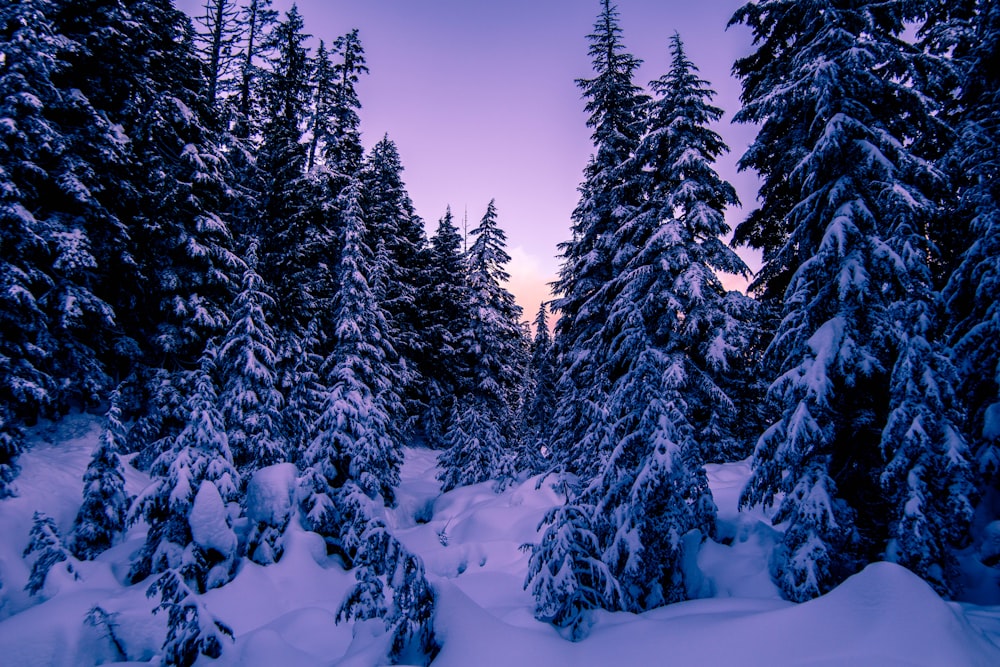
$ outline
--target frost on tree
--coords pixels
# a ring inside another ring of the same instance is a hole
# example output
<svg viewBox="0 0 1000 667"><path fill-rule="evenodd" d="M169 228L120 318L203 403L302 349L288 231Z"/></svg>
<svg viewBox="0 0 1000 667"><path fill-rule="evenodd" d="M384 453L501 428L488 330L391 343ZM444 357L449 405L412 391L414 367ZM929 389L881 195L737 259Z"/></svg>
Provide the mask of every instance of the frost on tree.
<svg viewBox="0 0 1000 667"><path fill-rule="evenodd" d="M120 395L116 390L111 397L105 423L98 445L84 474L83 501L74 522L71 538L71 549L78 558L91 560L114 544L125 529L130 498L124 488L124 474L119 454L124 443L125 433L121 422Z"/></svg>

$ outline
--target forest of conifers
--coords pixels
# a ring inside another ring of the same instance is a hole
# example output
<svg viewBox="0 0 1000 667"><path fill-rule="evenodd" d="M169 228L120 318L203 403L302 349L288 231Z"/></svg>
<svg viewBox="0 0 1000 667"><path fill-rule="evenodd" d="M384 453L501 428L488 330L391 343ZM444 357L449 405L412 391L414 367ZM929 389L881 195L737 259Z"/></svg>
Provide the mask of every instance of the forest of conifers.
<svg viewBox="0 0 1000 667"><path fill-rule="evenodd" d="M282 558L282 532L292 519L319 535L359 581L341 610L346 618L385 618L394 656L434 658L433 593L420 561L401 545L373 508L393 505L404 445L439 449L441 490L492 480L498 490L532 473L555 475L566 502L548 513L531 556L527 586L537 600L536 617L581 640L590 609L642 611L689 598L685 552L714 535L716 512L703 464L753 458L741 504L774 506L784 534L771 559L771 576L789 601L814 599L873 561L888 560L912 570L946 598L961 596L955 553L974 546L988 567L1000 563L1000 208L1000 5L988 0L760 0L746 3L731 19L753 32L753 51L733 65L743 93L735 121L759 127L739 166L759 173L762 185L750 214L731 231L723 215L738 199L713 166L727 147L711 126L724 115L677 35L664 35L672 65L660 78L642 87L613 3L602 0L589 42L593 72L578 82L594 139L551 302L541 305L532 334L506 285L510 258L493 201L465 239L447 210L429 236L405 189L400 156L389 136L363 148L357 82L369 72L357 29L311 47L299 10L276 13L268 0L207 0L205 15L194 23L168 0L11 0L0 8L0 498L15 495L26 431L39 421L83 410L106 415L106 429L86 474L83 502L71 533L62 537L43 515L32 532L36 591L54 561L95 558L137 520L149 524L147 543L134 556L129 581L149 580L171 620L165 655L177 665L220 652L226 628L199 617L198 594L227 583L243 558L265 565ZM256 523L237 550L207 548L193 539L190 516L196 504L245 503L247 481L267 467L289 463L297 466L299 514ZM123 493L122 456L155 480L135 499ZM723 289L720 272L753 278L747 294ZM763 266L753 277L734 247L760 250Z"/></svg>

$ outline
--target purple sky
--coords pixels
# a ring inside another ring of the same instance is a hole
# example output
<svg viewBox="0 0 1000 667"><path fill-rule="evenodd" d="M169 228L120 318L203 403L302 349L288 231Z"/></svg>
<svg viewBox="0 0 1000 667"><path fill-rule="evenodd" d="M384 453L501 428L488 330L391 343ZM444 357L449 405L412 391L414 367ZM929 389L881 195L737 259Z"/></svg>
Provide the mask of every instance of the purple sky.
<svg viewBox="0 0 1000 667"><path fill-rule="evenodd" d="M404 178L416 208L431 233L449 203L460 225L467 209L470 230L475 227L491 198L496 200L500 224L507 233L512 279L509 287L531 320L541 300L549 298L547 283L554 279L559 265L557 244L569 238L570 215L578 199L577 187L592 149L583 102L574 79L592 76L587 39L601 6L598 0L298 0L308 33L329 43L352 28L358 27L370 71L359 84L363 138L369 148L387 132L398 146L405 169ZM728 214L730 225L738 223L755 202L756 178L752 173L737 174L734 164L754 135L754 129L729 123L738 106L739 84L729 76L733 61L750 50L750 32L741 25L726 31L726 23L743 0L617 0L626 48L644 62L636 81L643 86L669 69L668 37L678 30L691 59L718 93L714 103L727 113L716 129L733 151L718 164L719 172L737 188L745 208ZM178 7L193 14L201 14L204 0L179 0ZM274 0L274 7L284 13L291 1Z"/></svg>

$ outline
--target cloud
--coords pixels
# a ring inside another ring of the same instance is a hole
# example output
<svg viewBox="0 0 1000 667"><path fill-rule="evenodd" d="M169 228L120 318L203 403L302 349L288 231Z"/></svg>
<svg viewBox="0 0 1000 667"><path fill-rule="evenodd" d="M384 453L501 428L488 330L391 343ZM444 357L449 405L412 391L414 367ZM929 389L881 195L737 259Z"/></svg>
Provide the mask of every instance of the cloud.
<svg viewBox="0 0 1000 667"><path fill-rule="evenodd" d="M556 279L556 268L553 260L547 258L543 259L529 252L522 245L507 249L512 259L507 266L507 270L511 277L506 287L509 291L513 293L517 302L524 310L523 319L529 322L533 320L541 303L552 299L549 283Z"/></svg>

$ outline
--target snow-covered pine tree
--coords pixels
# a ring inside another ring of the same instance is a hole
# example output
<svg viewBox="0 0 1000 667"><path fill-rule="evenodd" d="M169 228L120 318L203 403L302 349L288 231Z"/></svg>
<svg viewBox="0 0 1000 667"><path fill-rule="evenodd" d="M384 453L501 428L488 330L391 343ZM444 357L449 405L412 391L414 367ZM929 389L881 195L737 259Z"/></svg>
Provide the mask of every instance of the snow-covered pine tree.
<svg viewBox="0 0 1000 667"><path fill-rule="evenodd" d="M200 56L205 65L205 94L209 108L215 110L223 99L233 92L238 84L237 78L240 53L238 49L241 29L239 22L240 11L237 0L205 0L203 13L194 19L198 27L196 42Z"/></svg>
<svg viewBox="0 0 1000 667"><path fill-rule="evenodd" d="M405 384L401 389L407 420L411 422L418 418L422 401L420 390L426 380L420 378L417 364L424 352L425 343L423 339L426 324L420 318L420 294L431 288L427 275L430 257L423 221L416 213L402 179L403 168L396 145L386 135L370 150L362 169L363 199L369 248L377 248L381 240L384 248L384 262L380 269L382 294L380 300L400 363L400 372ZM403 430L408 433L413 430L413 424L407 423Z"/></svg>
<svg viewBox="0 0 1000 667"><path fill-rule="evenodd" d="M641 61L624 49L617 8L608 0L602 0L602 10L589 37L594 78L577 80L587 102L588 121L596 151L586 169L580 189L581 198L573 213L572 240L560 244L563 260L554 289L557 296L552 305L559 313L555 339L559 377L557 410L553 421L552 448L560 461L586 477L593 476L606 446L601 443L602 404L608 387L604 369L597 354L598 334L608 314L608 301L603 288L614 276L614 249L609 246L610 238L633 212L641 196L631 159L642 133L644 96L632 80Z"/></svg>
<svg viewBox="0 0 1000 667"><path fill-rule="evenodd" d="M811 0L797 3L767 2L745 4L731 19L752 28L757 50L734 65L744 87L744 106L736 120L762 124L758 137L740 162L762 174L761 205L737 230L736 239L764 250L764 266L753 287L768 297L784 293L782 319L766 357L777 375L768 390L773 419L756 444L753 473L740 502L769 505L782 496L775 522L787 522L786 534L772 561L773 573L786 598L804 600L823 593L866 562L882 554L910 565L934 582L950 537L946 534L926 535L927 540L899 539L917 524L964 523L965 514L947 518L932 514L965 506L964 451L947 409L949 376L934 335L936 300L928 272L933 247L928 244L927 223L934 215L933 190L942 178L922 152L934 148L941 126L930 90L913 72L931 73L938 65L933 59L898 37L919 9L904 2L850 4ZM945 471L957 482L930 492L943 494L924 506L922 494L936 486L930 476ZM938 387L935 396L922 395L911 383L916 376L924 387ZM909 431L907 443L895 440L908 424L919 425L921 433ZM931 514L914 522L915 506Z"/></svg>
<svg viewBox="0 0 1000 667"><path fill-rule="evenodd" d="M534 321L535 332L529 351L529 358L522 391L518 453L514 465L516 471L540 472L549 467L548 432L555 407L555 363L551 333L548 326L547 307L543 301Z"/></svg>
<svg viewBox="0 0 1000 667"><path fill-rule="evenodd" d="M261 144L257 158L265 185L261 197L261 212L259 224L260 252L260 271L277 305L276 325L283 337L300 337L317 309L314 293L317 271L321 271L328 265L317 261L305 261L303 255L309 235L322 234L325 242L327 231L317 225L325 215L323 208L329 204L329 197L322 182L306 176L307 147L301 143L311 90L309 61L303 19L294 4L270 32L268 44L271 55L268 69L263 72L261 88L263 122Z"/></svg>
<svg viewBox="0 0 1000 667"><path fill-rule="evenodd" d="M715 94L687 56L679 33L670 37L671 66L669 72L649 85L657 96L647 104L647 127L634 159L644 175L644 199L636 215L615 238L616 260L623 285L616 298L637 300L655 344L687 355L689 383L685 394L696 439L704 446L721 447L720 440L736 440L735 398L726 391L748 370L746 357L757 314L752 301L737 292L726 292L718 276L719 272L748 277L750 268L721 240L731 231L724 218L726 208L740 205L733 187L718 176L713 163L729 149L709 126L720 119L724 112L710 103Z"/></svg>
<svg viewBox="0 0 1000 667"><path fill-rule="evenodd" d="M464 389L464 383L469 371L461 354L459 341L469 314L466 306L465 267L462 250L462 238L457 228L449 205L430 240L429 259L426 283L428 287L419 294L420 319L423 324L422 337L422 353L418 360L417 371L422 380L420 395L423 404L416 433L432 448L443 448L446 425L453 408L454 397Z"/></svg>
<svg viewBox="0 0 1000 667"><path fill-rule="evenodd" d="M0 434L0 497L10 494L9 482L17 472L13 462L20 448L19 424L43 414L63 412L70 403L96 405L110 382L106 364L111 360L114 313L108 297L105 271L95 259L106 252L120 257L125 231L99 200L100 176L122 162L122 144L116 130L91 104L75 82L67 57L82 47L76 36L65 35L55 20L61 3L37 0L6 4L0 10L0 52L5 63L0 74L0 116L7 119L0 144L0 171L5 185L0 193L0 323L0 404L4 405Z"/></svg>
<svg viewBox="0 0 1000 667"><path fill-rule="evenodd" d="M348 592L337 614L337 621L381 618L391 638L388 658L395 664L430 664L441 648L433 630L435 598L433 589L427 580L421 559L408 551L389 531L381 520L368 519L359 538L355 572L356 584Z"/></svg>
<svg viewBox="0 0 1000 667"><path fill-rule="evenodd" d="M288 459L286 441L282 432L281 413L284 399L277 387L277 371L276 338L266 314L273 308L273 300L264 290L263 280L256 271L256 243L252 241L247 253L241 289L234 302L229 328L220 344L218 363L223 385L220 400L230 447L236 465L247 480L253 471Z"/></svg>
<svg viewBox="0 0 1000 667"><path fill-rule="evenodd" d="M224 504L237 499L240 486L240 477L233 462L212 376L214 360L210 352L203 356L199 368L191 373L189 398L186 403L187 423L172 441L171 447L157 458L152 467L153 480L136 498L130 510L130 520L145 519L149 526L146 542L133 561L128 577L133 583L153 574L184 567L183 575L187 584L202 590L224 584L235 568L236 539Z"/></svg>
<svg viewBox="0 0 1000 667"><path fill-rule="evenodd" d="M535 618L553 624L566 639L579 641L587 637L593 624L592 611L596 609L615 609L619 607L621 594L616 579L601 559L601 551L592 526L593 506L567 502L548 511L537 529L545 528L540 544L523 546L531 551L524 588L530 590L536 601Z"/></svg>
<svg viewBox="0 0 1000 667"><path fill-rule="evenodd" d="M362 166L364 151L361 143L359 111L361 104L355 88L361 74L368 72L364 52L357 28L335 39L331 52L333 58L330 107L332 129L324 150L326 161L341 176L355 177ZM339 194L339 187L334 193Z"/></svg>
<svg viewBox="0 0 1000 667"><path fill-rule="evenodd" d="M274 43L270 34L277 20L277 12L271 8L272 0L247 0L240 8L238 22L240 26L238 90L236 96L236 109L233 132L236 137L246 139L256 134L255 129L259 127L261 98L260 88L265 75L259 61L266 59L269 49Z"/></svg>
<svg viewBox="0 0 1000 667"><path fill-rule="evenodd" d="M317 50L311 61L312 91L312 102L308 124L309 143L306 170L312 171L321 152L320 147L326 145L332 133L332 124L331 109L333 90L333 64L331 60L324 41L320 40Z"/></svg>
<svg viewBox="0 0 1000 667"><path fill-rule="evenodd" d="M466 287L468 313L466 327L459 341L459 351L465 358L465 364L470 370L468 381L457 394L445 442L447 448L439 458L441 480L445 491L461 486L496 479L500 488L512 477L515 438L517 434L514 428L519 382L523 374L526 352L525 338L519 323L521 312L512 295L503 285L509 278L505 268L510 259L505 249L506 235L497 223L495 202L491 200L479 226L470 233L475 239L468 252Z"/></svg>
<svg viewBox="0 0 1000 667"><path fill-rule="evenodd" d="M311 441L312 427L319 418L327 388L319 373L324 358L317 354L320 322L315 317L307 327L302 338L292 337L281 345L286 362L280 366L280 385L284 390L286 401L281 414L282 434L287 443L288 460L298 464Z"/></svg>
<svg viewBox="0 0 1000 667"><path fill-rule="evenodd" d="M637 611L687 598L694 582L686 581L686 550L714 532L715 509L703 467L702 441L711 414L734 415L734 403L720 385L739 353L740 333L750 326L735 316L730 302L740 298L726 293L715 271L747 274L748 268L720 239L729 231L724 221L724 207L738 203L732 186L721 180L711 164L727 148L708 125L723 114L709 103L713 94L686 55L677 33L670 41L672 65L668 73L650 85L659 96L647 103L647 128L635 152L633 171L642 174L644 197L631 216L611 236L614 275L602 290L608 302L607 318L600 330L598 351L610 389L605 413L610 431L605 437L610 449L583 497L597 509L595 529L609 567L621 585L624 606Z"/></svg>
<svg viewBox="0 0 1000 667"><path fill-rule="evenodd" d="M43 513L36 511L33 516L33 522L29 537L29 543L23 553L24 557L35 555L25 590L32 596L36 595L44 589L50 570L59 563L65 563L64 567L66 573L76 579L80 578L74 564L76 560L64 544L54 520Z"/></svg>
<svg viewBox="0 0 1000 667"><path fill-rule="evenodd" d="M927 41L934 52L951 53L959 74L958 91L952 113L958 137L944 163L954 189L954 199L946 218L950 226L957 221L958 233L953 235L959 262L944 291L947 307L949 337L954 343L953 356L959 377L958 393L967 413L964 431L970 444L985 516L983 523L1000 518L1000 351L994 341L1000 340L1000 196L995 185L1000 177L1000 83L994 64L1000 48L1000 7L983 0L942 3L936 8L945 14L938 23L928 27Z"/></svg>
<svg viewBox="0 0 1000 667"><path fill-rule="evenodd" d="M111 395L103 429L98 445L84 474L83 501L75 519L70 540L70 549L80 559L91 560L111 546L125 530L130 498L124 487L124 474L119 454L125 441L125 429L121 421L120 394L117 389Z"/></svg>
<svg viewBox="0 0 1000 667"><path fill-rule="evenodd" d="M340 286L335 298L332 319L333 349L320 371L327 389L319 416L312 429L313 437L304 455L306 495L303 504L310 528L330 540L339 540L341 529L336 500L338 491L349 479L370 497L380 496L389 505L393 505L403 456L393 431L390 415L402 410L394 384L391 363L394 352L386 336L387 327L384 316L369 285L370 261L363 239L364 223L359 205L359 181L354 179L343 195L343 247L338 274Z"/></svg>
<svg viewBox="0 0 1000 667"><path fill-rule="evenodd" d="M224 648L226 639L233 640L233 630L214 616L187 583L192 576L171 568L158 577L147 591L147 597L160 596L160 600L154 612L167 611L167 634L162 648L164 664L189 667L195 663L201 655L214 659L220 657Z"/></svg>
<svg viewBox="0 0 1000 667"><path fill-rule="evenodd" d="M586 502L594 506L594 530L602 550L602 557L621 588L621 602L627 610L641 611L688 598L691 585L683 564L704 537L714 536L715 509L698 445L688 419L689 409L684 398L688 392L689 372L686 355L665 351L650 343L637 303L615 307L610 316L621 329L613 342L616 352L608 361L613 365L628 364L630 371L616 381L608 405L614 446L597 477L582 494Z"/></svg>
<svg viewBox="0 0 1000 667"><path fill-rule="evenodd" d="M108 10L94 8L89 34L108 41L99 50L101 63L84 62L95 70L81 74L81 80L100 89L100 106L113 122L120 123L128 137L131 159L118 187L124 194L116 209L128 229L137 280L117 280L117 319L126 331L135 331L150 363L172 369L196 362L210 337L221 334L228 321L226 310L237 286L241 263L234 252L234 242L222 213L226 210L229 188L225 180L224 156L211 126L211 114L202 95L202 68L196 53L190 19L168 2L150 0L120 4ZM104 59L122 65L120 70L107 71Z"/></svg>
<svg viewBox="0 0 1000 667"><path fill-rule="evenodd" d="M224 97L214 107L223 152L226 156L227 182L233 190L225 213L227 222L240 247L245 247L245 237L261 238L267 230L262 226L267 179L258 158L265 119L263 85L265 71L263 67L269 56L270 32L276 21L277 14L270 6L270 0L248 0L238 8L235 24L236 31L235 40L230 46L233 71L220 90ZM207 77L211 77L212 64L209 60Z"/></svg>

